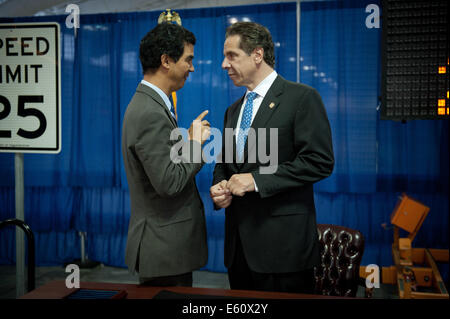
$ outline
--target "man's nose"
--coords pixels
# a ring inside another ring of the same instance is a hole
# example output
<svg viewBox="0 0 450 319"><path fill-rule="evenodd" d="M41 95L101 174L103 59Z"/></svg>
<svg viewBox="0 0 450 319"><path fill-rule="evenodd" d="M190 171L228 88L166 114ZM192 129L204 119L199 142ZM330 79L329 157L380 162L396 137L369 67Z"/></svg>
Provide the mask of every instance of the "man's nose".
<svg viewBox="0 0 450 319"><path fill-rule="evenodd" d="M225 69L229 68L230 66L229 62L228 62L227 58L224 58L223 62L222 63L222 68Z"/></svg>

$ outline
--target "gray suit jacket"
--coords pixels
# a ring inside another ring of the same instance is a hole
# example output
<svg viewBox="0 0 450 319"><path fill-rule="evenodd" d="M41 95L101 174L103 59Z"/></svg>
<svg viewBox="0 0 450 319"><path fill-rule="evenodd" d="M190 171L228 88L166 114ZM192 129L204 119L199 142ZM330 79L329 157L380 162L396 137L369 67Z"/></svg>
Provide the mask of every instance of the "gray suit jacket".
<svg viewBox="0 0 450 319"><path fill-rule="evenodd" d="M193 163L181 162L177 164L171 161L170 154L173 145L179 142L170 140L171 131L178 126L160 96L149 87L140 83L125 113L122 130L122 152L130 193L131 211L126 250L126 263L131 271L138 270L140 277L155 277L182 274L200 268L206 264L207 256L206 230L204 208L195 181L195 176L204 163L200 160ZM185 147L200 147L199 143L190 141L185 143L180 151Z"/></svg>

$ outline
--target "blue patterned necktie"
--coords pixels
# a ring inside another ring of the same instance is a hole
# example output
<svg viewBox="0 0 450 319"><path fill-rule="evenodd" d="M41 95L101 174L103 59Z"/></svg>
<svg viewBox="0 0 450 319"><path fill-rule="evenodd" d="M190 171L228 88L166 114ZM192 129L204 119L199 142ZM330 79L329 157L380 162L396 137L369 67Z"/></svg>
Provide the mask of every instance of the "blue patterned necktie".
<svg viewBox="0 0 450 319"><path fill-rule="evenodd" d="M176 120L175 112L174 109L172 95L169 96L170 106L170 111L172 115L172 117Z"/></svg>
<svg viewBox="0 0 450 319"><path fill-rule="evenodd" d="M245 143L246 143L248 132L249 127L250 128L251 124L253 108L253 102L258 93L253 92L249 92L247 96L247 100L245 104L241 121L240 125L240 129L238 135L237 150L238 158L241 159L243 155Z"/></svg>

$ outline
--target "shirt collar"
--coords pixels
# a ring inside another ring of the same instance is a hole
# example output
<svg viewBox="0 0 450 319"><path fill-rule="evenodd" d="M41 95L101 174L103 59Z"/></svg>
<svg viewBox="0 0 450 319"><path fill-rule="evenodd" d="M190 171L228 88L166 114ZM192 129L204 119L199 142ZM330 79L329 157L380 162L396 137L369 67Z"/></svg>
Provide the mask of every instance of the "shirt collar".
<svg viewBox="0 0 450 319"><path fill-rule="evenodd" d="M170 112L172 108L172 105L167 95L159 88L153 84L145 80L141 80L141 84L148 86L157 92L161 97L169 110Z"/></svg>
<svg viewBox="0 0 450 319"><path fill-rule="evenodd" d="M256 93L263 98L264 98L271 86L275 80L277 76L277 72L275 70L269 74L264 80L262 80L252 92L254 92ZM247 90L246 95L251 91Z"/></svg>

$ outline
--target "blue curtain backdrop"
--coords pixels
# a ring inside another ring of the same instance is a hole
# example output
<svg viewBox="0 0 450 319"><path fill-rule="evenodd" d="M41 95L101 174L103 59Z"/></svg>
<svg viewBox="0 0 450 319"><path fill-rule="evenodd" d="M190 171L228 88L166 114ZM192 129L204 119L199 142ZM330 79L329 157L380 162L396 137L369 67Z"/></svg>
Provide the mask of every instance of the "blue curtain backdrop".
<svg viewBox="0 0 450 319"><path fill-rule="evenodd" d="M333 2L306 2L301 4L301 23L300 32L301 58L300 81L316 88L324 99L332 129L334 150L336 159L335 169L331 177L316 184L315 191L318 222L343 225L361 230L366 239L366 248L362 262L363 266L372 263L383 265L392 265L391 247L393 235L391 230L386 230L380 225L389 221L399 195L404 192L430 207L430 212L413 243L415 247L448 248L448 219L449 169L448 121L412 121L405 123L380 120L378 111L381 75L380 53L381 29L367 28L365 24L367 15L365 7L375 1L337 1ZM448 263L441 271L447 277Z"/></svg>
<svg viewBox="0 0 450 319"><path fill-rule="evenodd" d="M382 229L381 224L388 221L399 195L403 191L430 206L431 210L414 242L415 247L448 248L448 173L449 154L447 121L412 121L405 124L391 121L381 121L377 109L380 92L380 29L367 29L365 6L375 1L302 2L299 31L296 22L296 3L290 3L202 9L178 10L184 26L196 34L194 72L177 94L179 126L187 128L192 120L206 108L210 111L207 117L213 127L222 129L224 112L228 106L245 92L245 88L236 88L221 67L225 28L234 21L256 21L268 27L275 43L276 71L289 80L296 81L297 67L297 32L300 32L300 81L316 88L323 98L331 124L336 163L333 175L315 186L318 222L336 224L359 229L367 239L362 264L391 265L392 230ZM65 27L65 16L0 19L0 23L55 21L61 26L62 150L59 155L25 154L25 217L36 235L36 256L38 265L59 265L80 257L79 231L87 231L87 251L89 258L108 265L124 267L124 254L130 210L128 189L120 149L121 123L126 107L142 77L138 54L139 40L155 25L160 12L141 12L135 13L82 15L76 37L73 30ZM226 270L223 264L224 211L214 211L209 192L214 164L206 164L197 176L197 182L206 210L208 234L209 259L204 269L221 272ZM1 153L0 158L0 220L14 217L14 155ZM15 238L13 229L0 231L0 264L15 263Z"/></svg>

